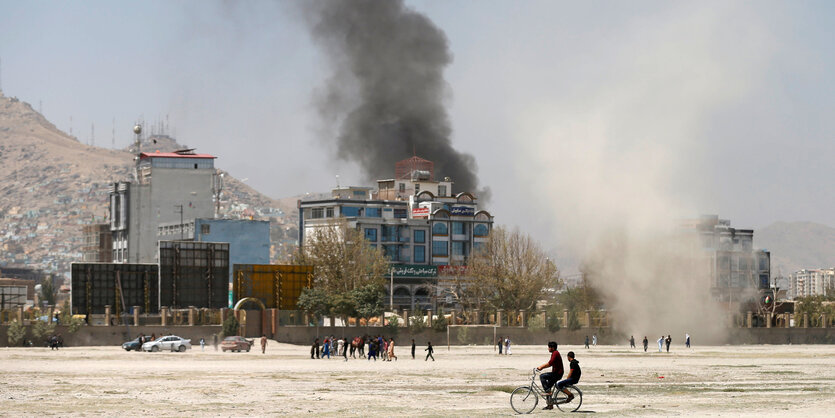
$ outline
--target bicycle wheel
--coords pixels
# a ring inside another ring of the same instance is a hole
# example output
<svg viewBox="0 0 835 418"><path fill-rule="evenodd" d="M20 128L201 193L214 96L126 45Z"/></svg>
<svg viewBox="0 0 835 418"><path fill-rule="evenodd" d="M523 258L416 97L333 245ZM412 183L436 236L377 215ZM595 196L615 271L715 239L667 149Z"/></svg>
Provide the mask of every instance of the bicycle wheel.
<svg viewBox="0 0 835 418"><path fill-rule="evenodd" d="M537 393L533 391L531 387L524 386L517 388L512 392L510 402L514 411L520 414L528 414L536 408L539 397Z"/></svg>
<svg viewBox="0 0 835 418"><path fill-rule="evenodd" d="M556 397L554 400L555 404L561 411L566 412L566 411L571 412L577 411L580 407L582 403L582 392L575 386L571 385L566 387L571 394L574 395L570 402L564 402L569 398L561 391L559 391L554 388Z"/></svg>

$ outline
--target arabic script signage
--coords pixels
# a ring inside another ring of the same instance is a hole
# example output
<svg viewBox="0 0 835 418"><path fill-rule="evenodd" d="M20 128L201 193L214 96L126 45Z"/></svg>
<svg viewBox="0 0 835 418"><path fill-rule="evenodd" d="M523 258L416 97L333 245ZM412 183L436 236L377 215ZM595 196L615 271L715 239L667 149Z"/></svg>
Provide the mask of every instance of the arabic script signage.
<svg viewBox="0 0 835 418"><path fill-rule="evenodd" d="M473 216L474 214L474 208L470 207L460 206L454 206L450 208L450 211L451 215L458 216Z"/></svg>
<svg viewBox="0 0 835 418"><path fill-rule="evenodd" d="M424 218L429 216L429 208L425 207L420 207L422 208L413 208L412 211L412 217L414 218L418 218L422 217Z"/></svg>
<svg viewBox="0 0 835 418"><path fill-rule="evenodd" d="M396 265L391 267L391 271L395 277L423 278L426 277L437 277L438 273L437 266L421 265Z"/></svg>

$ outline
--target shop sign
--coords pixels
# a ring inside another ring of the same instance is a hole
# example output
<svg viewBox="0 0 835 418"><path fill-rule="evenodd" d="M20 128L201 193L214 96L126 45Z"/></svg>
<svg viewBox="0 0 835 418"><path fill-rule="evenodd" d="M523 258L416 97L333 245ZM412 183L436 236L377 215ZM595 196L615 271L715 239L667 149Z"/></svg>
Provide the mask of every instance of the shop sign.
<svg viewBox="0 0 835 418"><path fill-rule="evenodd" d="M391 272L395 277L410 278L414 278L437 277L438 273L438 269L437 266L423 265L396 265L391 267Z"/></svg>

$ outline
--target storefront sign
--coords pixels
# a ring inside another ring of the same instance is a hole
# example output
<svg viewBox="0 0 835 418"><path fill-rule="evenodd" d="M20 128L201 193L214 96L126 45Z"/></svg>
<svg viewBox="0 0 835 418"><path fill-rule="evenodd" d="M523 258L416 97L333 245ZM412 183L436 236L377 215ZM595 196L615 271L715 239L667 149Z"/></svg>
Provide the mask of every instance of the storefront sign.
<svg viewBox="0 0 835 418"><path fill-rule="evenodd" d="M425 218L429 216L429 208L425 207L420 207L418 208L413 208L412 211L412 217L415 218Z"/></svg>
<svg viewBox="0 0 835 418"><path fill-rule="evenodd" d="M438 273L438 269L437 266L421 265L396 265L391 267L391 271L395 277L423 278L426 277L437 277Z"/></svg>
<svg viewBox="0 0 835 418"><path fill-rule="evenodd" d="M473 216L474 214L474 208L470 207L458 206L453 206L450 210L451 215L456 216Z"/></svg>

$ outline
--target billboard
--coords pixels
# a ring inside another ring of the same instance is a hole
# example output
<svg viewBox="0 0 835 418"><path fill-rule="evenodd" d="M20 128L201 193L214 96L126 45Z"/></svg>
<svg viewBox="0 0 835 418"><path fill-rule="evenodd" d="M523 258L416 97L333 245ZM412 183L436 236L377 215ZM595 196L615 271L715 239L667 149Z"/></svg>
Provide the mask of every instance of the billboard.
<svg viewBox="0 0 835 418"><path fill-rule="evenodd" d="M418 207L412 209L412 217L415 218L426 218L430 215L430 211L428 207Z"/></svg>
<svg viewBox="0 0 835 418"><path fill-rule="evenodd" d="M452 216L474 216L474 208L472 207L460 206L454 206L449 209Z"/></svg>
<svg viewBox="0 0 835 418"><path fill-rule="evenodd" d="M160 306L166 306L174 308L187 308L191 306L199 308L223 308L228 307L229 257L229 243L183 241L159 241L160 275L159 279L160 299Z"/></svg>
<svg viewBox="0 0 835 418"><path fill-rule="evenodd" d="M390 271L395 277L404 278L430 278L437 277L438 273L438 267L430 265L392 265Z"/></svg>
<svg viewBox="0 0 835 418"><path fill-rule="evenodd" d="M298 299L303 289L312 286L314 266L301 265L239 264L234 264L233 269L233 280L232 303L247 297L257 298L263 302L266 308L273 308L281 310L296 310Z"/></svg>
<svg viewBox="0 0 835 418"><path fill-rule="evenodd" d="M73 314L105 314L105 306L111 306L114 314L119 315L124 311L123 304L130 310L134 306L140 306L143 313L159 313L159 269L157 264L88 263L71 263L71 310Z"/></svg>

